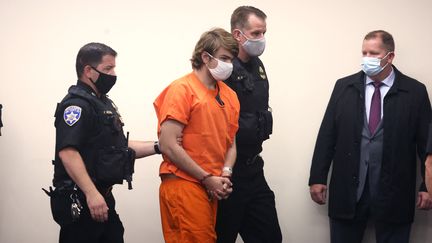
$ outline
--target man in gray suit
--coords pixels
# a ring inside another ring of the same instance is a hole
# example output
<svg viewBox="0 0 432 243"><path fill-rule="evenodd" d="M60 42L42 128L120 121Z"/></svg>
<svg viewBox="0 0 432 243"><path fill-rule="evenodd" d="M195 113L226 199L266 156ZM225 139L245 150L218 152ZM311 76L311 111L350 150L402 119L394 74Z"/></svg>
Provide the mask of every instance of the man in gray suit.
<svg viewBox="0 0 432 243"><path fill-rule="evenodd" d="M330 167L333 162L330 184L329 208L331 243L361 243L368 219L374 219L377 243L409 243L411 224L414 217L416 185L417 151L421 161L425 161L425 153L431 109L426 87L421 83L403 74L392 64L395 54L393 36L385 31L379 30L368 33L363 40L362 51L363 58L362 71L337 81L324 116L318 136L312 162L309 183L312 200L319 204L326 204L327 179ZM432 205L431 199L422 180L416 206L421 209L430 209ZM424 176L424 164L421 163L422 176Z"/></svg>

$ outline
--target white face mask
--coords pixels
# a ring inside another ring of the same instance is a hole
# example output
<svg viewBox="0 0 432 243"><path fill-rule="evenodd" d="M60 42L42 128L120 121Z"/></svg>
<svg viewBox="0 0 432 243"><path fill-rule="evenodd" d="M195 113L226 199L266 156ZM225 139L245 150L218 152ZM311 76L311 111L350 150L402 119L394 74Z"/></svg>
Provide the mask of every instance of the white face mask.
<svg viewBox="0 0 432 243"><path fill-rule="evenodd" d="M391 52L389 52L381 59L382 58L370 57L363 57L362 60L362 64L361 64L363 72L368 76L374 76L379 74L388 64L388 61L382 68L381 65L381 61L387 57Z"/></svg>
<svg viewBox="0 0 432 243"><path fill-rule="evenodd" d="M259 39L251 39L246 36L243 32L239 30L242 35L246 38L246 40L242 45L244 49L248 54L248 55L252 57L259 56L264 52L266 43L265 37L263 37Z"/></svg>
<svg viewBox="0 0 432 243"><path fill-rule="evenodd" d="M223 81L229 78L233 70L233 64L231 63L225 62L218 59L207 53L209 56L217 61L217 66L214 68L208 68L211 74L215 80L221 80Z"/></svg>

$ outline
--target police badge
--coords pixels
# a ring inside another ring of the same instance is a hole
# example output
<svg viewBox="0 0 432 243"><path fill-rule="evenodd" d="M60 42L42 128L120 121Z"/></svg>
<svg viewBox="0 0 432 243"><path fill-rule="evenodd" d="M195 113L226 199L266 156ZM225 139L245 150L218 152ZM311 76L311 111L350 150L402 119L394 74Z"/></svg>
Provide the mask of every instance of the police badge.
<svg viewBox="0 0 432 243"><path fill-rule="evenodd" d="M72 126L80 119L82 110L81 107L77 106L69 106L64 110L64 114L63 116L64 120L67 125Z"/></svg>

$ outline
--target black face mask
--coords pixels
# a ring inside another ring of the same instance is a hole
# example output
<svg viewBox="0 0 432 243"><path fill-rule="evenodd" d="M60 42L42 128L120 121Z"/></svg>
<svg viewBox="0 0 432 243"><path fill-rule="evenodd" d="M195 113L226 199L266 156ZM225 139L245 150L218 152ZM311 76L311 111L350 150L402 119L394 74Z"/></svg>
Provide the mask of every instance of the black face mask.
<svg viewBox="0 0 432 243"><path fill-rule="evenodd" d="M107 94L114 85L116 82L117 76L106 74L99 71L95 68L91 66L89 67L93 68L97 73L98 71L99 75L98 79L94 81L92 80L91 80L95 85L98 90L101 94Z"/></svg>

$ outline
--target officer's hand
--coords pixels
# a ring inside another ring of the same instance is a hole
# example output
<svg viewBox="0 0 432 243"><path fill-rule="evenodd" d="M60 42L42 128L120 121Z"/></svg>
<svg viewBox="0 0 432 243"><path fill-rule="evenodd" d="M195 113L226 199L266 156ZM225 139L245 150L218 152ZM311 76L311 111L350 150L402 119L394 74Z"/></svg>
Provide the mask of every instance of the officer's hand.
<svg viewBox="0 0 432 243"><path fill-rule="evenodd" d="M428 210L432 208L432 200L428 192L419 192L418 195L417 204L417 208L420 209L424 210Z"/></svg>
<svg viewBox="0 0 432 243"><path fill-rule="evenodd" d="M90 213L93 219L94 220L98 222L104 222L108 220L108 209L109 209L102 195L96 190L95 192L89 193L89 195L86 195L87 204L90 211Z"/></svg>
<svg viewBox="0 0 432 243"><path fill-rule="evenodd" d="M326 198L327 186L322 184L314 184L310 186L310 194L313 201L317 203L322 205L326 203Z"/></svg>

